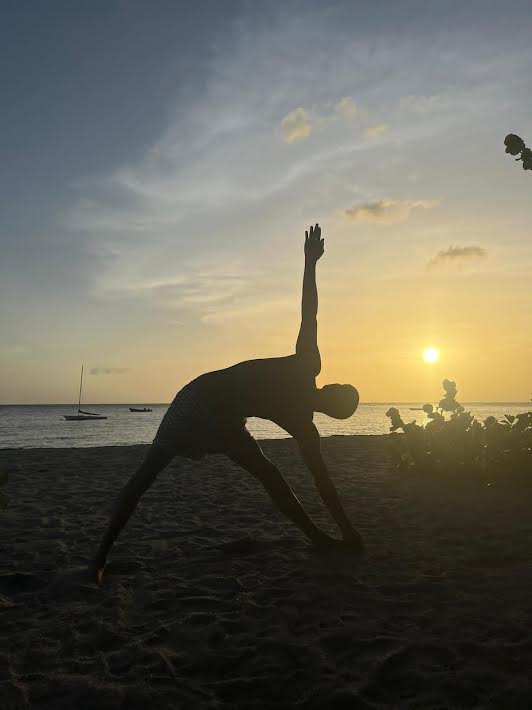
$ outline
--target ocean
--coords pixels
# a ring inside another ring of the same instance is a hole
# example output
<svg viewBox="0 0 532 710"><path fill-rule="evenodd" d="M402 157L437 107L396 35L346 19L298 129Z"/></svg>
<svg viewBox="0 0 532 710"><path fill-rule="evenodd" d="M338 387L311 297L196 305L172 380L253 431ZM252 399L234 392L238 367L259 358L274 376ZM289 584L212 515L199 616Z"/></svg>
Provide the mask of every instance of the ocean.
<svg viewBox="0 0 532 710"><path fill-rule="evenodd" d="M84 409L106 415L108 420L86 421L65 421L63 414L77 414L77 405L0 405L0 448L46 448L114 446L151 443L169 404L117 404L109 405L85 404ZM318 413L314 421L322 436L359 434L366 435L384 434L389 432L389 419L384 415L391 406L397 406L405 421L427 422L426 415L421 411L410 411L409 407L420 407L420 403L376 403L360 405L355 415L347 420L335 420ZM476 403L464 404L465 408L481 420L491 415L500 418L506 414L515 414L532 409L532 402ZM249 418L247 427L257 439L288 438L287 433L269 421L253 418ZM148 413L130 413L129 406L148 407L154 410Z"/></svg>

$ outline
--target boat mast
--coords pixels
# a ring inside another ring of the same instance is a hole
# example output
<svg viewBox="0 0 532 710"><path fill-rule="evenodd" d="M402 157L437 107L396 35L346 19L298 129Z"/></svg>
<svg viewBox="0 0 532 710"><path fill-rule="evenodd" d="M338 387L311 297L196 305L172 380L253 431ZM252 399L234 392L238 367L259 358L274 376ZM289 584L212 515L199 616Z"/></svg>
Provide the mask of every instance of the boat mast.
<svg viewBox="0 0 532 710"><path fill-rule="evenodd" d="M83 369L84 365L82 364L81 372L80 385L79 395L78 404L78 414L81 410L80 409L81 396L82 388L83 372Z"/></svg>

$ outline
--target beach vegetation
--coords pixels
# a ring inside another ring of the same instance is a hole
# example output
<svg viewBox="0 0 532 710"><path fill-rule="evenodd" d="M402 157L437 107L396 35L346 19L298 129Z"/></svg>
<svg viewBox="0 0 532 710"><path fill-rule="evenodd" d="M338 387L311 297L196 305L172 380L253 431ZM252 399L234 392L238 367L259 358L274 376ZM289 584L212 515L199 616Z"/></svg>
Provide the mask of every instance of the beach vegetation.
<svg viewBox="0 0 532 710"><path fill-rule="evenodd" d="M491 481L505 477L532 481L532 412L525 412L515 415L507 414L500 420L491 415L482 421L478 420L457 401L457 388L455 382L445 379L443 383L444 395L437 405L425 404L422 408L428 419L427 423L405 422L396 406L391 408L386 413L391 422L390 450L393 462L399 470L424 473L449 475L474 474Z"/></svg>

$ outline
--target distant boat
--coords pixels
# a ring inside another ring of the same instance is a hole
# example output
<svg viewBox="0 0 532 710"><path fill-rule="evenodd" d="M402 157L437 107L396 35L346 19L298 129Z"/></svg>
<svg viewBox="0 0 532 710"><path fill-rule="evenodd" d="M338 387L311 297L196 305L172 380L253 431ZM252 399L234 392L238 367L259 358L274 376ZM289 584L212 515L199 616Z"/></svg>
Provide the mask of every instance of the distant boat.
<svg viewBox="0 0 532 710"><path fill-rule="evenodd" d="M409 407L409 410L414 411L423 411L423 407Z"/></svg>
<svg viewBox="0 0 532 710"><path fill-rule="evenodd" d="M99 415L101 414L87 412L80 409L82 388L83 374L83 364L81 369L80 386L78 404L78 415L63 415L67 421L76 421L99 420L106 420L107 416Z"/></svg>
<svg viewBox="0 0 532 710"><path fill-rule="evenodd" d="M131 407L129 408L130 412L138 413L147 412L152 412L153 410L149 408L135 408Z"/></svg>

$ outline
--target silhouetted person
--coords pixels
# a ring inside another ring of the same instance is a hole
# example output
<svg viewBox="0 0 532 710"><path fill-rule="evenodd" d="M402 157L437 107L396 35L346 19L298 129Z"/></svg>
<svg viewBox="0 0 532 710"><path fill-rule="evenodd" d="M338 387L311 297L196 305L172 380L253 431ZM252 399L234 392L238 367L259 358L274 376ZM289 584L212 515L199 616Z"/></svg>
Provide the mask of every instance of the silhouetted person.
<svg viewBox="0 0 532 710"><path fill-rule="evenodd" d="M314 412L321 412L338 419L346 419L355 412L359 401L358 391L350 385L331 384L318 389L314 382L321 369L321 360L317 342L317 319L318 299L316 283L316 265L325 250L320 228L317 224L305 233L305 262L302 303L302 320L294 355L245 361L224 369L203 374L184 387L176 396L166 413L144 461L122 491L92 567L93 574L100 582L108 552L117 536L133 512L141 496L149 487L163 468L177 455L197 459L212 453L223 453L254 476L262 483L275 505L316 545L327 546L349 545L357 551L362 549L362 540L346 516L321 454L319 434L313 422ZM308 516L278 468L265 456L257 442L246 429L246 418L251 416L269 419L281 427L297 440L303 459L314 477L319 493L342 532L343 541L336 540L319 529Z"/></svg>

